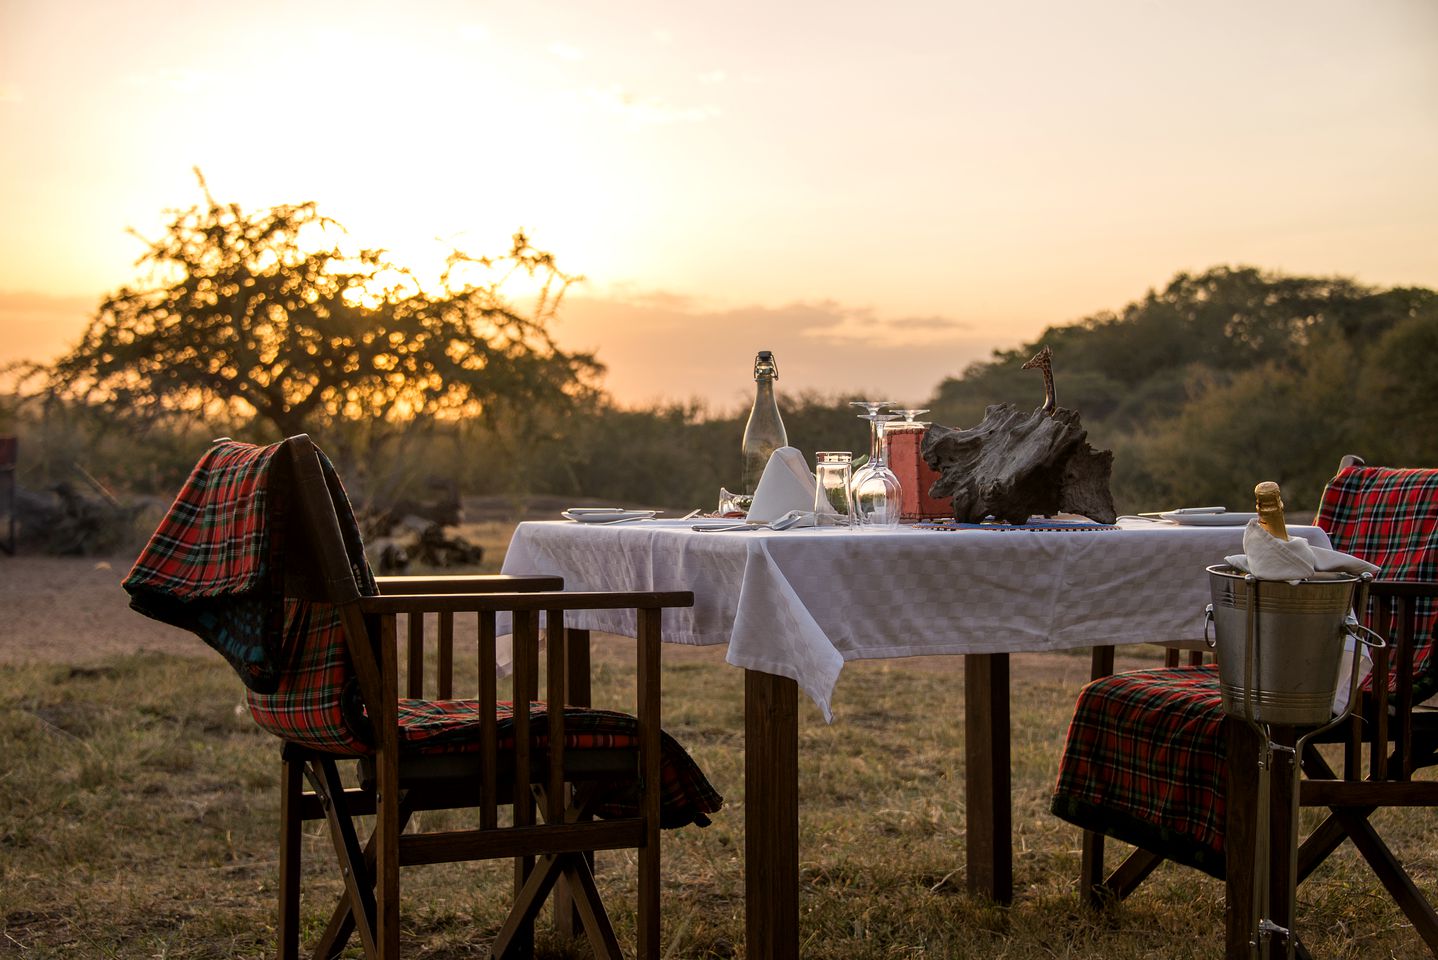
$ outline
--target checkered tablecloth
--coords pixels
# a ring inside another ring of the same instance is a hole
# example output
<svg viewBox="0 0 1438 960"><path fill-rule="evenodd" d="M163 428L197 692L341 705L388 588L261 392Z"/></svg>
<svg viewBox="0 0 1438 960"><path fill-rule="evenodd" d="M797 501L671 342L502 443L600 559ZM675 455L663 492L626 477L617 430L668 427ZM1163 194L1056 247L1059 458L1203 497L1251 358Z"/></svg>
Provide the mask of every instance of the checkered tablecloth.
<svg viewBox="0 0 1438 960"><path fill-rule="evenodd" d="M830 719L830 700L844 661L855 659L1054 650L1099 645L1201 640L1209 589L1205 567L1241 551L1242 527L1185 527L1141 521L1121 521L1119 530L1074 532L928 531L905 527L889 533L823 529L721 533L693 531L691 521L651 521L606 525L561 521L520 523L505 556L504 573L560 574L568 590L692 590L695 607L665 611L665 640L693 644L727 644L730 664L793 678ZM595 610L573 626L633 636L636 630L631 612ZM1328 536L1315 527L1289 527L1290 533L1328 547Z"/></svg>

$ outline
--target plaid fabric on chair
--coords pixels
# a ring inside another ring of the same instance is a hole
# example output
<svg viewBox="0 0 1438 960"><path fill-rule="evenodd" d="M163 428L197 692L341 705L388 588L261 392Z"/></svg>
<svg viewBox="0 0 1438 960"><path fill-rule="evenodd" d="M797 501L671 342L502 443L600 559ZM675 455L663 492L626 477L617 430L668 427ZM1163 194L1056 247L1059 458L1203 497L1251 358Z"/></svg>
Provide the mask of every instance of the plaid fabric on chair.
<svg viewBox="0 0 1438 960"><path fill-rule="evenodd" d="M370 727L360 699L338 606L309 598L307 554L301 533L286 530L286 460L275 456L282 444L259 447L227 440L217 443L202 457L123 584L136 611L197 634L224 656L246 684L248 705L256 724L289 743L343 757L367 756L373 752ZM475 751L479 725L476 701L399 699L400 746L415 753ZM722 799L681 744L664 732L661 753L665 826L702 823L722 806ZM566 710L566 747L575 748L637 748L636 721L629 715L597 710ZM331 463L316 447L359 593L369 597L378 593L349 500ZM496 707L502 738L513 719L508 703ZM600 810L618 815L631 808L618 799ZM535 713L535 733L543 744L543 714Z"/></svg>
<svg viewBox="0 0 1438 960"><path fill-rule="evenodd" d="M480 720L476 700L420 700L407 698L399 700L400 743L420 753L469 753L479 749L475 738ZM681 745L668 733L661 730L661 824L666 828L709 823L708 815L722 808L723 799ZM636 718L628 714L605 710L569 707L564 715L566 750L638 750L639 742ZM512 702L496 702L500 751L514 749ZM532 739L537 749L544 750L548 745L546 703L536 701L531 704ZM599 806L599 815L619 817L635 815L636 806L631 797L609 797Z"/></svg>
<svg viewBox="0 0 1438 960"><path fill-rule="evenodd" d="M1139 671L1095 679L1081 691L1070 726L1051 809L1059 818L1166 856L1220 878L1224 876L1225 751L1217 667L1203 666ZM1316 524L1328 532L1335 548L1378 564L1383 580L1438 580L1438 471L1368 467L1344 468L1326 487ZM1430 696L1438 686L1431 656L1438 612L1429 600L1418 608L1421 641L1415 649L1415 701Z"/></svg>
<svg viewBox="0 0 1438 960"><path fill-rule="evenodd" d="M131 606L147 616L196 633L224 656L245 683L251 713L258 725L290 742L346 755L368 750L369 734L352 677L337 608L330 604L286 595L306 592L301 537L288 530L285 519L291 512L283 494L286 465L278 443L263 447L226 440L216 443L200 460L123 584L131 596ZM336 509L357 585L365 596L378 593L364 556L358 526L341 482L327 458L317 452Z"/></svg>
<svg viewBox="0 0 1438 960"><path fill-rule="evenodd" d="M131 595L131 606L147 616L194 632L223 655L251 689L274 691L283 665L284 611L275 558L283 557L283 536L269 524L269 485L266 478L278 446L259 448L223 441L210 449L199 461L122 585Z"/></svg>

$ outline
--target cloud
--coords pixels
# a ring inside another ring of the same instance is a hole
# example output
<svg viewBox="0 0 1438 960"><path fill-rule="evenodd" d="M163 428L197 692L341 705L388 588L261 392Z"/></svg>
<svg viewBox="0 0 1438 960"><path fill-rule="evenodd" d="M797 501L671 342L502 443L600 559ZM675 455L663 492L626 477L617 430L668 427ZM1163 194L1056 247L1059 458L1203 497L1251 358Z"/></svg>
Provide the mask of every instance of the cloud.
<svg viewBox="0 0 1438 960"><path fill-rule="evenodd" d="M570 62L576 62L584 59L585 55L582 50L573 46L560 42L550 43L547 49L550 54L562 60Z"/></svg>
<svg viewBox="0 0 1438 960"><path fill-rule="evenodd" d="M721 115L721 111L713 105L686 107L672 106L655 97L645 97L632 93L617 85L604 88L591 88L585 91L585 98L603 111L620 116L635 126L656 126L683 123L695 123L707 121Z"/></svg>
<svg viewBox="0 0 1438 960"><path fill-rule="evenodd" d="M948 317L935 315L924 317L906 317L894 319L888 322L891 327L902 330L927 330L940 331L964 329L971 329L971 324Z"/></svg>
<svg viewBox="0 0 1438 960"><path fill-rule="evenodd" d="M18 84L0 82L0 103L19 103L24 101L24 97Z"/></svg>
<svg viewBox="0 0 1438 960"><path fill-rule="evenodd" d="M708 85L715 85L723 83L728 79L727 72L721 69L715 69L699 75L698 79L700 83Z"/></svg>
<svg viewBox="0 0 1438 960"><path fill-rule="evenodd" d="M926 401L945 377L959 375L971 361L987 358L995 345L991 336L973 335L963 321L942 317L920 318L929 324L911 331L904 320L881 319L871 308L850 307L833 300L802 301L780 305L720 306L665 291L599 296L573 295L567 299L552 333L567 350L593 350L608 368L605 385L621 404L642 405L662 400L703 400L718 411L741 407L752 399L751 363L757 349L773 350L780 365L780 389L795 393L807 391L856 396L880 392L906 404Z"/></svg>

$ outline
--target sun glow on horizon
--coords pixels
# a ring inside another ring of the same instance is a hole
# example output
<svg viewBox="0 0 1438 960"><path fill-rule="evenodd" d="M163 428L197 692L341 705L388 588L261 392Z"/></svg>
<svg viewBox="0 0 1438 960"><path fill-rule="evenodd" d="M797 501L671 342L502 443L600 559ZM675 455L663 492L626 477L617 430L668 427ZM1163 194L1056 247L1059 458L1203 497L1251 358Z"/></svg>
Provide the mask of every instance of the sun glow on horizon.
<svg viewBox="0 0 1438 960"><path fill-rule="evenodd" d="M1438 286L1438 189L1438 4L1415 0L1359 8L1340 0L1264 5L1224 0L1198 8L1125 0L1076 5L1050 0L1025 7L904 2L883 11L853 3L728 6L723 12L641 0L620 10L572 2L495 7L431 0L405 6L335 0L178 8L152 0L16 0L0 17L0 296L98 297L133 280L142 238L162 235L169 211L203 201L190 169L201 168L216 199L252 210L309 201L348 229L350 243L379 249L429 283L455 248L479 257L504 254L516 230L587 282L574 288L594 310L556 327L606 351L613 368L641 366L632 330L656 314L636 290L678 296L692 307L664 314L671 353L698 358L714 338L708 316L778 318L847 351L902 345L887 363L922 364L924 350L1010 346L1048 326L1120 306L1178 273L1234 262L1301 274L1351 276L1366 284ZM519 300L537 292L521 274L507 288Z"/></svg>

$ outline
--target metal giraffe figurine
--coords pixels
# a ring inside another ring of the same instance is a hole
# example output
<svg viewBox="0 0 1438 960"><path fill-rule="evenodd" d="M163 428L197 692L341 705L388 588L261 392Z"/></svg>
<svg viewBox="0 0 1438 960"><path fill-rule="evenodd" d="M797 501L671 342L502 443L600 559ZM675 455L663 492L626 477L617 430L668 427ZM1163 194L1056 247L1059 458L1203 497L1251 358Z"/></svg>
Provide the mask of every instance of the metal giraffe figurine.
<svg viewBox="0 0 1438 960"><path fill-rule="evenodd" d="M1057 407L1056 396L1052 371L1052 352L1050 347L1045 346L1021 367L1024 369L1039 369L1043 375L1045 390L1045 398L1041 410L1046 416L1052 416Z"/></svg>

